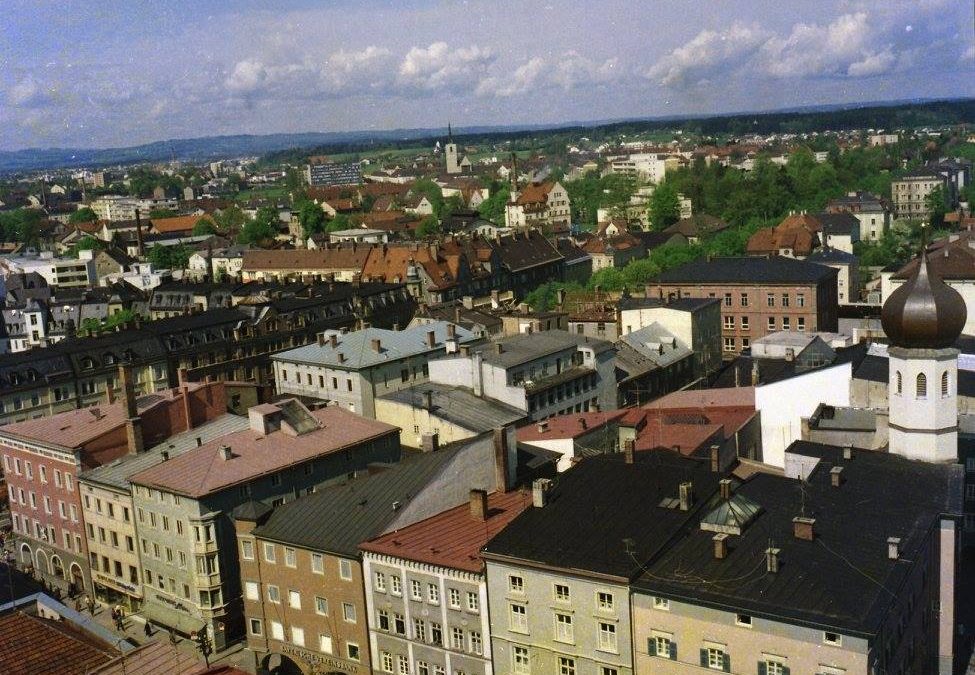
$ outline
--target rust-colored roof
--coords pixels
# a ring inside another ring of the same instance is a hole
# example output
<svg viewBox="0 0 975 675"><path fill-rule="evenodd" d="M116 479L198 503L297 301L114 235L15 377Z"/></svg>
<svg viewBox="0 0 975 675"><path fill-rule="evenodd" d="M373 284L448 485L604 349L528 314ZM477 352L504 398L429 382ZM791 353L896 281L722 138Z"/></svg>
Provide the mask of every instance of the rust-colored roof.
<svg viewBox="0 0 975 675"><path fill-rule="evenodd" d="M542 440L575 438L587 434L623 417L627 411L623 410L606 412L575 413L551 417L543 422L524 426L517 430L517 441L522 442L529 442Z"/></svg>
<svg viewBox="0 0 975 675"><path fill-rule="evenodd" d="M532 183L523 187L515 203L521 206L540 203L547 203L548 194L553 188L555 183L551 181L547 181L542 183Z"/></svg>
<svg viewBox="0 0 975 675"><path fill-rule="evenodd" d="M115 648L78 629L74 629L67 624L19 612L12 612L0 617L0 673L12 675L86 675L92 668L102 665L119 654Z"/></svg>
<svg viewBox="0 0 975 675"><path fill-rule="evenodd" d="M89 671L89 675L200 675L207 670L194 656L182 652L167 641L162 640L148 643L134 649L104 665Z"/></svg>
<svg viewBox="0 0 975 675"><path fill-rule="evenodd" d="M331 208L339 212L346 211L351 211L355 210L356 206L354 202L351 198L333 198L324 200Z"/></svg>
<svg viewBox="0 0 975 675"><path fill-rule="evenodd" d="M187 215L189 216L183 216L155 219L150 220L151 227L159 234L192 231L198 221L202 219L210 220L208 216Z"/></svg>
<svg viewBox="0 0 975 675"><path fill-rule="evenodd" d="M196 498L247 482L263 475L350 447L398 430L390 425L362 417L337 406L329 406L310 413L319 424L319 428L297 436L291 435L282 430L274 431L265 436L249 429L229 434L132 476L131 482L163 489ZM230 459L222 459L221 446L230 446L232 455Z"/></svg>
<svg viewBox="0 0 975 675"><path fill-rule="evenodd" d="M818 232L822 230L819 220L805 214L792 214L774 228L767 228L756 231L749 239L747 243L747 251L752 254L775 253L782 249L791 249L796 256L806 256L810 254L819 242Z"/></svg>
<svg viewBox="0 0 975 675"><path fill-rule="evenodd" d="M930 246L927 255L929 270L944 280L972 280L975 276L975 232L963 232L935 242ZM918 258L914 258L894 275L894 279L907 279L913 274L918 265Z"/></svg>
<svg viewBox="0 0 975 675"><path fill-rule="evenodd" d="M480 549L532 503L531 495L523 490L504 493L491 493L488 497L488 515L486 520L479 520L472 515L469 502L429 518L361 544L362 550L424 563L475 573L483 573L484 563L479 553Z"/></svg>
<svg viewBox="0 0 975 675"><path fill-rule="evenodd" d="M300 271L305 270L361 270L365 264L371 247L360 245L349 245L325 249L248 250L244 252L242 265L245 271L274 270Z"/></svg>
<svg viewBox="0 0 975 675"><path fill-rule="evenodd" d="M455 285L461 273L461 267L466 265L466 260L462 255L454 253L443 255L440 250L434 251L428 246L409 246L382 246L374 248L363 269L364 278L391 282L397 278L401 281L406 280L407 268L411 261L416 265L421 266L432 281L432 288L443 289Z"/></svg>

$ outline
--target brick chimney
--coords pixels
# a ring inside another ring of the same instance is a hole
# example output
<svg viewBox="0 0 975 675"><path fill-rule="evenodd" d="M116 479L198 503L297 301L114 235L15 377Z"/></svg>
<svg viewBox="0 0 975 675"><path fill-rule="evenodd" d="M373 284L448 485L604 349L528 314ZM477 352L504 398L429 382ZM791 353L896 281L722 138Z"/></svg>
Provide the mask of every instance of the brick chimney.
<svg viewBox="0 0 975 675"><path fill-rule="evenodd" d="M433 408L433 393L430 389L423 392L424 407L427 411L431 411Z"/></svg>
<svg viewBox="0 0 975 675"><path fill-rule="evenodd" d="M710 446L710 470L715 473L720 472L720 446L716 444Z"/></svg>
<svg viewBox="0 0 975 675"><path fill-rule="evenodd" d="M380 354L382 350L381 339L377 338L373 338L371 341L371 346L374 351Z"/></svg>
<svg viewBox="0 0 975 675"><path fill-rule="evenodd" d="M813 541L815 537L814 527L815 519L804 517L795 517L793 520L793 528L795 538L806 541Z"/></svg>
<svg viewBox="0 0 975 675"><path fill-rule="evenodd" d="M719 482L719 487L720 495L721 499L725 500L729 500L731 497L731 479L721 479Z"/></svg>
<svg viewBox="0 0 975 675"><path fill-rule="evenodd" d="M426 343L429 348L434 348L436 345L436 335L435 331L431 330L426 332Z"/></svg>
<svg viewBox="0 0 975 675"><path fill-rule="evenodd" d="M624 456L624 462L627 464L633 464L635 460L635 442L633 439L629 439L624 442L624 448L623 452Z"/></svg>
<svg viewBox="0 0 975 675"><path fill-rule="evenodd" d="M452 323L447 323L447 335L448 339L456 339L456 326Z"/></svg>
<svg viewBox="0 0 975 675"><path fill-rule="evenodd" d="M470 511L472 518L479 521L483 521L487 520L488 512L488 496L486 491L481 489L472 489L470 492Z"/></svg>
<svg viewBox="0 0 975 675"><path fill-rule="evenodd" d="M509 456L508 439L504 428L495 428L493 431L493 437L495 457L496 485L496 491L500 493L507 492L512 482L510 474L511 470L511 465Z"/></svg>
<svg viewBox="0 0 975 675"><path fill-rule="evenodd" d="M421 435L421 450L424 452L436 452L439 448L439 437L438 433L434 432L432 433L426 433Z"/></svg>
<svg viewBox="0 0 975 675"><path fill-rule="evenodd" d="M551 488L552 482L550 479L540 478L534 481L532 485L532 503L534 508L543 508L546 504L548 500L548 493Z"/></svg>
<svg viewBox="0 0 975 675"><path fill-rule="evenodd" d="M317 333L317 345L320 347L324 347L325 343L325 336L323 333L319 333L318 335Z"/></svg>
<svg viewBox="0 0 975 675"><path fill-rule="evenodd" d="M338 338L337 334L332 333L329 337L329 346L334 349L338 346Z"/></svg>
<svg viewBox="0 0 975 675"><path fill-rule="evenodd" d="M495 351L498 355L502 354L504 350L503 345L499 342L495 344Z"/></svg>
<svg viewBox="0 0 975 675"><path fill-rule="evenodd" d="M137 454L144 450L141 422L138 412L131 370L130 366L122 365L119 369L120 386L122 393L122 398L126 419L126 436L129 454Z"/></svg>
<svg viewBox="0 0 975 675"><path fill-rule="evenodd" d="M723 559L727 557L728 551L728 545L727 541L730 536L726 533L719 533L714 535L713 539L714 555L714 559Z"/></svg>

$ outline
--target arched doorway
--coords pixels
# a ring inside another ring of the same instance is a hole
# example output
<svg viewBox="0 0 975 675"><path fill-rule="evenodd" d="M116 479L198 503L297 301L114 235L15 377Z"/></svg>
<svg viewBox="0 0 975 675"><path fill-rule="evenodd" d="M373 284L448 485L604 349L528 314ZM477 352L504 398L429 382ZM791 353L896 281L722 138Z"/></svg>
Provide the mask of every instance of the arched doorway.
<svg viewBox="0 0 975 675"><path fill-rule="evenodd" d="M258 672L268 675L304 675L305 671L293 660L287 656L273 652L262 658L261 667Z"/></svg>
<svg viewBox="0 0 975 675"><path fill-rule="evenodd" d="M51 560L51 566L52 574L59 579L66 579L65 571L63 567L63 563L58 555L52 555Z"/></svg>
<svg viewBox="0 0 975 675"><path fill-rule="evenodd" d="M39 548L35 553L36 564L35 565L37 572L42 575L50 575L50 567L48 558L46 552L42 549Z"/></svg>
<svg viewBox="0 0 975 675"><path fill-rule="evenodd" d="M74 587L80 591L86 588L84 576L81 568L78 563L72 562L70 566L70 580Z"/></svg>
<svg viewBox="0 0 975 675"><path fill-rule="evenodd" d="M24 565L33 565L33 555L31 550L29 546L25 543L21 545L20 554L20 562Z"/></svg>

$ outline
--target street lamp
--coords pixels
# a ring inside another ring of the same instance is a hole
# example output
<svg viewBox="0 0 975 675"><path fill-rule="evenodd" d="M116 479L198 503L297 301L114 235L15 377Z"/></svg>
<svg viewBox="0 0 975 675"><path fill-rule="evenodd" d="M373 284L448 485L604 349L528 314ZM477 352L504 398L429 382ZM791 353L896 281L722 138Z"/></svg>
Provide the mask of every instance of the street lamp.
<svg viewBox="0 0 975 675"><path fill-rule="evenodd" d="M197 647L205 661L205 666L209 668L208 656L213 652L211 641L205 628L198 632L193 631L190 635L191 639L197 643Z"/></svg>

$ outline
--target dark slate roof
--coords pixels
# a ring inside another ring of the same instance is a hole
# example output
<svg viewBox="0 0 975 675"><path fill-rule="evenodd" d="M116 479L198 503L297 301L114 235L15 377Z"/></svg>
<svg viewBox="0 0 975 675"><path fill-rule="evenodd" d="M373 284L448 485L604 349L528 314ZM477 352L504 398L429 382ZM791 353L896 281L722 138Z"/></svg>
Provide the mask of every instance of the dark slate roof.
<svg viewBox="0 0 975 675"><path fill-rule="evenodd" d="M838 273L835 269L816 264L781 256L775 256L770 258L746 256L744 257L726 257L696 260L661 274L659 280L664 283L692 284L697 283L768 284L792 284L819 283Z"/></svg>
<svg viewBox="0 0 975 675"><path fill-rule="evenodd" d="M503 265L513 272L545 264L557 263L564 259L556 248L540 233L533 231L501 237L496 246L500 258Z"/></svg>
<svg viewBox="0 0 975 675"><path fill-rule="evenodd" d="M719 475L711 472L706 462L667 451L638 452L632 465L625 463L621 453L587 458L557 478L544 507L526 510L483 549L485 558L511 559L553 566L576 571L610 575L629 580L640 573L643 564L661 551L667 543L696 513L716 490ZM662 501L679 498L679 483L691 480L696 499L690 511L660 506Z"/></svg>
<svg viewBox="0 0 975 675"><path fill-rule="evenodd" d="M523 411L494 400L477 397L468 389L438 383L429 382L386 394L378 398L392 401L418 409L425 409L427 392L431 395L432 407L429 411L430 415L475 432L481 433L523 421L526 416Z"/></svg>
<svg viewBox="0 0 975 675"><path fill-rule="evenodd" d="M857 262L856 256L846 252L830 247L825 247L812 252L806 259L807 262L813 262L826 265L831 263L836 264L840 263L845 264L853 264Z"/></svg>
<svg viewBox="0 0 975 675"><path fill-rule="evenodd" d="M843 212L839 213L818 213L814 216L822 225L823 231L828 234L839 235L850 235L855 231L859 231L860 224L857 218L852 214L848 212Z"/></svg>
<svg viewBox="0 0 975 675"><path fill-rule="evenodd" d="M266 522L253 531L257 537L311 549L355 557L361 542L381 534L398 514L397 504L404 505L444 470L463 447L456 445L436 452L410 456L395 465L371 475L332 487L326 488L276 508Z"/></svg>
<svg viewBox="0 0 975 675"><path fill-rule="evenodd" d="M618 306L620 310L642 309L661 307L665 306L671 309L693 312L709 304L720 303L720 299L714 298L699 298L683 297L675 300L669 301L665 299L634 297L629 297L623 296L618 302Z"/></svg>
<svg viewBox="0 0 975 675"><path fill-rule="evenodd" d="M721 607L836 632L868 637L879 632L893 595L904 592L901 586L911 572L941 514L961 513L963 470L962 466L916 462L882 452L856 451L852 460L843 460L840 447L797 441L787 451L821 459L804 484L786 477L757 473L737 490L763 509L741 535L730 537L727 558L718 561L713 554L713 532L690 527L652 564L634 586L639 591L701 605ZM802 502L807 516L815 519L815 540L798 540L793 534L793 518L799 516ZM780 550L778 573L766 572L765 555L770 543ZM888 560L887 537L900 537L901 558L895 561ZM831 486L830 469L842 465L843 484L837 488Z"/></svg>
<svg viewBox="0 0 975 675"><path fill-rule="evenodd" d="M837 349L835 359L830 363L815 367L806 367L801 358L790 361L779 358L759 358L745 352L726 365L710 385L714 388L745 386L751 386L753 367L757 365L759 375L758 384L767 385L818 370L851 362L854 374L867 356L868 346L862 342L848 347Z"/></svg>

